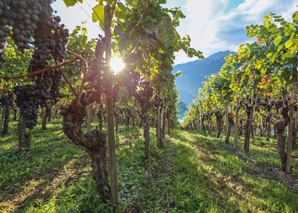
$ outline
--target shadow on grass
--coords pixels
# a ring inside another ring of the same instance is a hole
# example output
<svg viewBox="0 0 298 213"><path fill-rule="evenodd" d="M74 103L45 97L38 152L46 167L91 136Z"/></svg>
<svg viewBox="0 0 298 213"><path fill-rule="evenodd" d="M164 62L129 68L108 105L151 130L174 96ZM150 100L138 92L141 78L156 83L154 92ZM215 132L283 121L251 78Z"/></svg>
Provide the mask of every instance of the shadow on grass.
<svg viewBox="0 0 298 213"><path fill-rule="evenodd" d="M221 141L216 141L214 138L213 143L213 147L216 147L216 152L210 153L210 147L202 145L212 141L204 136L197 135L197 139L201 142L195 146L198 147L207 155L205 159L201 163L204 169L204 173L210 177L214 174L218 177L217 180L227 187L222 188L232 197L237 194L246 198L247 202L250 199L250 203L241 202L242 208L252 211L258 210L274 212L283 212L288 211L293 212L297 211L298 207L296 200L297 194L289 191L285 185L275 181L270 180L272 177L272 172L266 172L263 167L256 168L258 164L268 163L268 160L263 162L262 159L269 157L276 159L279 157L277 156L272 157L273 153L264 150L260 151L255 146L251 146L251 153L253 153L250 158L241 159L234 153L242 149L235 149L230 145L225 144ZM251 158L256 159L253 163ZM262 155L261 159L259 159L260 155ZM208 156L208 155L212 154L212 156Z"/></svg>
<svg viewBox="0 0 298 213"><path fill-rule="evenodd" d="M68 139L64 135L61 130L59 132L56 125L48 125L49 129L45 131L38 129L33 130L33 139L30 151L18 150L11 148L0 150L0 191L1 202L0 209L5 210L10 207L10 211L16 208L23 208L29 203L37 199L47 199L51 194L55 192L55 187L65 183L70 176L82 169L81 167L86 166L87 160L84 150L74 145L68 143ZM11 143L16 143L16 141L11 141ZM81 161L76 160L79 157Z"/></svg>

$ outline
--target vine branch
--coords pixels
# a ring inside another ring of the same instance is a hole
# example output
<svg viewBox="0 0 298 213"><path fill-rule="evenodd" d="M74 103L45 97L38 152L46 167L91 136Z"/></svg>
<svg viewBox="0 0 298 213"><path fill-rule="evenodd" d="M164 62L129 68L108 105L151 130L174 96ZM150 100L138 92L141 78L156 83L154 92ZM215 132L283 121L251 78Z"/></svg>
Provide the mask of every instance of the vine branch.
<svg viewBox="0 0 298 213"><path fill-rule="evenodd" d="M69 81L59 66L58 69L60 73L63 77L66 82L69 86L73 93L76 97L77 98L78 98L78 94L77 94ZM57 66L58 64L57 60L56 59L55 62Z"/></svg>
<svg viewBox="0 0 298 213"><path fill-rule="evenodd" d="M25 75L9 76L0 76L1 79L13 79L20 78L31 77L42 73L53 69L61 67L74 62L78 60L79 58L77 57L69 61L63 63L59 65L49 67L42 70L37 71L33 73L30 73Z"/></svg>
<svg viewBox="0 0 298 213"><path fill-rule="evenodd" d="M84 71L83 75L82 84L81 84L79 92L77 98L77 106L80 103L83 90L85 82L86 82L87 68L87 60L85 59L81 56L69 50L66 50L68 53L73 55L83 61L84 65Z"/></svg>

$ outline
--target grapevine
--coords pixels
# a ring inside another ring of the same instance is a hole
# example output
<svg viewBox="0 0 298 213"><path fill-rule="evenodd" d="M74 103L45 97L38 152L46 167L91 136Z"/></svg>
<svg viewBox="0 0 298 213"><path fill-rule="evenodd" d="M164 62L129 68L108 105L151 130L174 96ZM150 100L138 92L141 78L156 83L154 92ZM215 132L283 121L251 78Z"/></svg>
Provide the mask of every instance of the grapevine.
<svg viewBox="0 0 298 213"><path fill-rule="evenodd" d="M44 107L51 102L56 103L62 96L59 92L59 86L61 79L61 73L58 69L54 69L38 74L36 72L49 68L49 61L52 59L62 62L66 51L66 47L69 35L68 31L64 25L60 25L60 17L53 15L53 10L51 7L52 0L39 0L9 1L5 0L0 2L0 52L4 51L7 36L11 36L17 46L19 51L24 52L25 49L29 49L33 43L34 47L34 53L27 69L27 73L33 75L34 85L15 86L14 91L17 97L16 102L25 121L25 127L32 129L37 123L37 115L39 106Z"/></svg>

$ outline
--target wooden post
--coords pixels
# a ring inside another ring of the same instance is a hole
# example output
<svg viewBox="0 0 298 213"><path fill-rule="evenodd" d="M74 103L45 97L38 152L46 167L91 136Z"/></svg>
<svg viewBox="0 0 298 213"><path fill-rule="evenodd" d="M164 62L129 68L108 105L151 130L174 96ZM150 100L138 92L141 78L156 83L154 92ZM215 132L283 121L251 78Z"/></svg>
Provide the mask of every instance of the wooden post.
<svg viewBox="0 0 298 213"><path fill-rule="evenodd" d="M238 107L239 103L239 99L237 96L236 101L236 105L235 114L235 118L234 133L234 145L235 149L237 146L238 132L238 128L239 112Z"/></svg>
<svg viewBox="0 0 298 213"><path fill-rule="evenodd" d="M291 160L292 146L292 142L293 124L293 105L291 105L289 113L289 119L290 117L288 132L288 136L287 143L288 143L287 148L287 152L286 169L286 174L290 174L291 172ZM296 84L293 84L292 90L291 93L291 102L294 102L295 99L296 87L297 89Z"/></svg>
<svg viewBox="0 0 298 213"><path fill-rule="evenodd" d="M227 102L225 113L226 111L226 131L228 131L228 108L229 104Z"/></svg>
<svg viewBox="0 0 298 213"><path fill-rule="evenodd" d="M28 131L28 146L30 147L31 146L32 138L32 129L29 128Z"/></svg>
<svg viewBox="0 0 298 213"><path fill-rule="evenodd" d="M117 171L116 162L115 141L114 128L113 97L112 80L111 75L112 75L110 67L111 55L111 18L110 20L111 13L111 9L109 4L107 4L104 9L104 17L105 35L105 39L107 39L106 54L106 63L108 67L108 69L105 74L104 78L106 83L107 89L109 93L106 98L107 102L107 117L108 135L109 153L110 175L110 179L111 195L112 201L116 206L118 205L117 184Z"/></svg>
<svg viewBox="0 0 298 213"><path fill-rule="evenodd" d="M92 105L90 105L92 104L88 105L87 112L87 131L90 131L91 129L91 122L92 118L91 117L92 109Z"/></svg>
<svg viewBox="0 0 298 213"><path fill-rule="evenodd" d="M0 125L0 132L2 132L3 127L4 119L6 112L6 106L4 105L2 109L2 115Z"/></svg>
<svg viewBox="0 0 298 213"><path fill-rule="evenodd" d="M157 132L156 130L157 137L156 135L157 139L157 146L159 147L160 142L161 138L161 115L160 111L161 111L160 107L161 109L160 105L158 105L157 110L157 117L156 121L157 123L156 128Z"/></svg>
<svg viewBox="0 0 298 213"><path fill-rule="evenodd" d="M294 124L293 137L292 142L293 140L293 145L296 145L297 131L298 125L297 127L298 123L298 111L297 111L293 114L295 114Z"/></svg>

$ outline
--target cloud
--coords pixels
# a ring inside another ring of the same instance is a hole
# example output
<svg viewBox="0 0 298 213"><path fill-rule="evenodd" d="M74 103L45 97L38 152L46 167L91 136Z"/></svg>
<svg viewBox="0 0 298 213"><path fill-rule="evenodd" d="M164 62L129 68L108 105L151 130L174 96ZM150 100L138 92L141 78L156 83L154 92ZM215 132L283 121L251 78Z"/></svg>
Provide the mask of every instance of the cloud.
<svg viewBox="0 0 298 213"><path fill-rule="evenodd" d="M281 0L246 0L242 1L228 0L210 0L206 1L198 0L187 0L186 9L186 13L188 21L188 27L181 32L181 34L189 34L192 40L191 46L203 52L205 57L210 55L219 51L230 50L236 51L241 43L251 42L253 39L247 38L246 34L245 27L254 24L261 24L264 16L268 13L273 12L278 15L282 15L286 20L290 21L293 13L297 10L296 5L298 4L298 0L287 1ZM176 64L190 61L196 59L189 59L184 53L178 53L176 56Z"/></svg>

